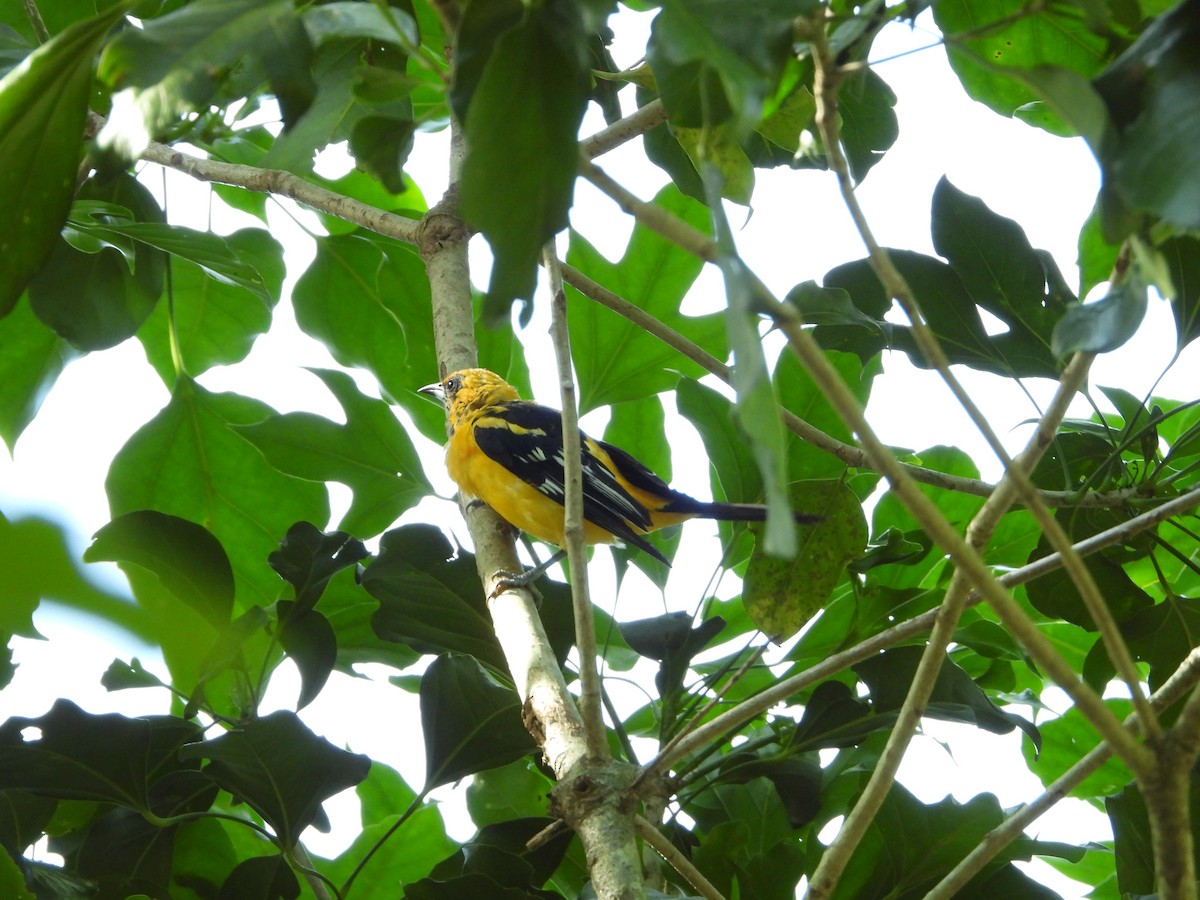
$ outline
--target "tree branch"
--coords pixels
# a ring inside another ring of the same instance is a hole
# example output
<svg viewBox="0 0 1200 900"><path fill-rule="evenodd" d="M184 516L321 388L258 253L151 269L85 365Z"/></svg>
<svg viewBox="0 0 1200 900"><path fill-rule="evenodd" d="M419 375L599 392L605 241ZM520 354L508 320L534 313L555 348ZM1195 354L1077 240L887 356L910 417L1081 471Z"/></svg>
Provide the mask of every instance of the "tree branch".
<svg viewBox="0 0 1200 900"><path fill-rule="evenodd" d="M666 112L661 100L656 98L625 117L580 142L580 151L584 160L591 160L649 131L666 121Z"/></svg>
<svg viewBox="0 0 1200 900"><path fill-rule="evenodd" d="M634 821L638 834L696 889L705 900L726 900L719 890L710 882L705 877L653 824L640 816L635 816Z"/></svg>
<svg viewBox="0 0 1200 900"><path fill-rule="evenodd" d="M589 755L592 759L604 760L610 757L603 719L600 680L596 662L597 653L595 629L587 575L587 560L584 532L582 474L582 450L567 320L566 298L561 270L553 242L548 242L543 251L543 263L547 273L551 295L551 333L557 363L561 400L565 472L564 537L571 574L570 578L575 620L576 643L579 653L580 695L579 702Z"/></svg>

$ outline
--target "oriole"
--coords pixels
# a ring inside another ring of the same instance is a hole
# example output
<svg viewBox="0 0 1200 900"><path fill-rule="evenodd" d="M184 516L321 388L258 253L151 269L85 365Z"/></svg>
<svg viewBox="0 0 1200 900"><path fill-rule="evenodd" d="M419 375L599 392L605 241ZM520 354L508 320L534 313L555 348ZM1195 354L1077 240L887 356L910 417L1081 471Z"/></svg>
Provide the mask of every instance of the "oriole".
<svg viewBox="0 0 1200 900"><path fill-rule="evenodd" d="M513 387L489 370L477 368L458 371L420 391L443 400L452 432L446 450L447 471L466 499L480 499L515 528L562 548L564 541L565 462L560 411L521 398ZM634 457L617 447L581 434L584 532L587 543L627 542L669 565L662 553L641 535L695 517L732 521L764 521L765 506L700 501L673 489ZM796 514L797 522L814 522L820 517Z"/></svg>

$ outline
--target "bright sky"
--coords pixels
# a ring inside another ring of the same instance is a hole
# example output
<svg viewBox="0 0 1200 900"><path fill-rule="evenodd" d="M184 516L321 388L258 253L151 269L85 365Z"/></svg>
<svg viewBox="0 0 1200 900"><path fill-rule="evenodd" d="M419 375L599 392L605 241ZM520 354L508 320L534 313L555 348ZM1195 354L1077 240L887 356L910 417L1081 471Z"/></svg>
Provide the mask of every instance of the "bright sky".
<svg viewBox="0 0 1200 900"><path fill-rule="evenodd" d="M939 47L901 55L937 41L927 30L888 29L876 44L877 71L897 92L901 136L858 193L880 243L932 253L928 211L934 185L941 176L1022 224L1034 246L1051 250L1070 283L1075 281L1075 240L1099 187L1096 164L1080 140L1062 140L994 114L962 95ZM103 485L109 463L133 431L150 419L169 398L135 340L85 358L67 368L10 458L0 454L0 506L10 518L39 513L67 523L77 554L109 516ZM730 208L740 250L750 265L778 293L864 254L829 173L759 172L753 214ZM67 696L91 712L160 713L167 705L166 695L142 690L107 694L98 679L113 658L138 655L150 669L166 675L151 649L43 603L35 621L49 643L14 640L18 671L13 686L0 694L0 717L42 714L57 696ZM423 780L421 756L403 722L417 716L415 698L386 684L387 671L374 667L371 680L336 676L303 717L333 741L397 767L414 786ZM998 737L962 726L929 722L928 737L916 740L900 779L928 803L951 791L962 801L980 790L998 791L1005 807L1033 797L1039 788L1021 766L1003 780L995 777L996 762L1016 755L1017 736ZM902 356L889 356L872 398L868 417L886 441L914 449L950 442L967 450L991 479L999 470L935 376L912 368ZM276 326L242 365L208 373L199 380L209 389L250 392L282 411L307 409L338 420L341 411L316 381L296 371L300 366L333 364L322 346L295 331L286 302L276 310ZM1163 301L1152 301L1147 321L1130 344L1096 362L1092 384L1119 384L1136 393L1148 390L1157 377L1162 346L1174 346L1170 312ZM1025 431L1017 426L1035 414L1027 399L1004 380L961 370L960 374L1012 451L1019 447ZM621 256L630 227L611 202L580 181L573 223L608 257ZM1076 841L1108 837L1107 820L1080 804L1067 803L1043 819L1041 836ZM639 146L620 149L598 162L642 198L650 198L666 180L661 171L643 164ZM210 206L207 187L170 175L166 195L172 222L206 228ZM445 135L421 136L409 169L432 203L445 187ZM675 429L677 487L704 497L708 492L707 467L682 463L705 458L699 441L685 424ZM311 246L290 216L272 208L271 231L288 247L288 290L312 257ZM544 320L538 319L522 338L547 350L529 355L539 399L558 404ZM668 609L694 609L705 582L676 573L668 589ZM716 271L707 271L693 290L694 312L723 307L723 292ZM467 539L451 504L430 499L403 520L437 520ZM1194 353L1158 388L1161 396L1187 397L1195 391ZM687 526L681 558L717 558L703 526ZM440 449L423 441L428 472L445 495L453 490L440 465ZM310 848L320 854L336 853L351 837L337 827L330 837L310 833ZM294 701L296 685L289 672L275 681L267 703L287 707ZM1038 874L1067 897L1083 896L1079 886L1038 863ZM598 554L593 597L612 597L611 569ZM342 796L329 805L335 821L357 822L353 798ZM473 828L451 802L445 807L455 835L466 838ZM219 230L230 231L251 223L225 213L218 200L213 211ZM662 612L625 601L617 617L629 619ZM89 572L110 587L123 583L115 569L95 566ZM486 249L472 256L476 282L486 284ZM391 709L388 717L344 715L347 710ZM161 196L162 176L151 169L144 180ZM631 66L636 57L616 47L617 63ZM1052 384L1033 384L1038 399L1049 397ZM585 420L585 429L600 431L603 415ZM604 125L596 115L583 127L586 134ZM937 741L952 742L954 758Z"/></svg>

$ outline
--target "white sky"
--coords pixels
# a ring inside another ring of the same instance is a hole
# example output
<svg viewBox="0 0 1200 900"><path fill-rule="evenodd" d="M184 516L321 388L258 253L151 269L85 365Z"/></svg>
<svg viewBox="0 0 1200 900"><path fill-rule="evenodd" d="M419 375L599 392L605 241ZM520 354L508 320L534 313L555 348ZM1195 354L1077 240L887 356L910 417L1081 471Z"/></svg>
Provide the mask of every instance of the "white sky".
<svg viewBox="0 0 1200 900"><path fill-rule="evenodd" d="M1023 225L1033 245L1053 252L1069 283L1075 283L1075 240L1099 187L1096 164L1080 140L1063 140L997 116L964 96L938 48L901 56L902 51L935 43L933 34L893 27L876 43L877 71L897 92L901 137L866 179L858 195L881 243L930 253L929 208L933 187L941 176ZM11 519L35 512L59 519L71 528L76 553L109 517L103 485L109 463L130 435L166 403L168 396L135 340L87 357L68 367L10 458L0 454L0 506ZM753 269L778 293L863 254L830 174L759 171L754 211L736 235L740 250ZM69 697L90 711L163 712L166 695L142 690L106 694L98 679L113 657L139 656L150 669L166 675L151 649L43 603L35 622L50 642L14 641L18 670L14 685L0 694L0 717L42 714L57 696ZM417 717L415 698L385 684L387 671L374 667L374 681L335 676L317 701L304 711L305 721L329 739L397 767L415 787L423 780L421 757L406 724ZM929 722L929 737L916 739L900 777L925 802L937 801L949 790L962 801L981 790L993 790L1007 807L1037 795L1038 785L1019 763L1001 780L995 768L1019 754L1016 734L1001 738L962 726ZM886 441L916 449L947 442L967 449L990 479L999 471L934 374L914 369L902 356L888 355L872 396L868 417ZM332 364L324 348L297 332L285 302L276 310L276 326L242 365L210 372L199 380L209 389L249 392L281 410L307 409L340 420L340 410L315 380L296 372L300 366ZM1126 347L1097 361L1091 383L1120 385L1136 394L1148 390L1174 337L1168 307L1155 299L1141 331ZM1018 424L1035 414L1024 395L1003 379L959 370L999 433L1017 450L1025 432ZM572 221L609 258L620 257L631 226L610 202L581 180ZM1108 837L1106 819L1077 803L1066 803L1044 819L1035 834L1074 842ZM701 496L708 495L707 467L684 462L704 459L702 446L687 425L672 425L677 487ZM600 159L605 170L646 199L666 181L659 169L645 166L637 144ZM421 137L409 169L432 203L445 187L444 134ZM208 189L171 173L167 195L173 222L204 228L209 212ZM271 230L288 248L286 292L312 256L312 247L289 217L274 209ZM557 404L544 320L539 318L521 338L541 349L529 354L538 398ZM328 805L335 820L350 823L327 837L310 832L305 839L318 854L334 854L350 840L357 814L352 796L343 795ZM705 577L674 573L664 608L693 610L702 593ZM1195 391L1195 354L1189 353L1160 387L1158 395L1183 398ZM720 278L708 270L689 297L689 312L724 307ZM450 503L430 499L401 521L437 520L467 539ZM702 525L687 525L681 559L716 559L715 542ZM296 683L287 664L267 702L287 708L295 699ZM428 473L445 495L453 490L440 465L440 449L422 441ZM593 570L595 599L612 596L611 570L600 554ZM1038 874L1067 897L1084 896L1080 887L1039 864ZM664 605L623 600L617 617L629 619L661 612ZM455 835L465 838L473 830L452 801L446 808ZM113 568L97 566L88 571L111 587L123 581ZM226 232L251 223L223 214L217 201L218 228ZM473 255L476 283L486 284L486 249ZM146 184L161 195L160 175L151 171ZM623 66L636 61L618 46L613 53ZM584 421L592 432L602 428L603 414ZM1044 400L1053 386L1042 382L1034 391ZM603 127L594 114L583 132ZM735 229L745 212L730 209ZM643 583L636 594L658 596ZM627 701L641 703L639 692L629 691ZM387 717L363 712L388 708Z"/></svg>

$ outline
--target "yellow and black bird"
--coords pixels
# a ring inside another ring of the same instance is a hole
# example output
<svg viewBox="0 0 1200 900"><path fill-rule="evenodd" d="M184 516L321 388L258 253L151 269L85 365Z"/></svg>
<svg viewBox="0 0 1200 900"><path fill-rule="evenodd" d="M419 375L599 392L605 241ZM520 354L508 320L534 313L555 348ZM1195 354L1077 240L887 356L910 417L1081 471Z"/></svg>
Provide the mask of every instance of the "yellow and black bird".
<svg viewBox="0 0 1200 900"><path fill-rule="evenodd" d="M561 548L564 542L565 462L560 411L529 401L521 400L516 390L499 376L484 368L461 370L419 390L443 401L452 431L446 450L446 467L465 499L480 499L514 527ZM762 505L704 502L674 490L642 463L620 448L581 434L584 530L586 543L628 542L668 565L668 559L642 535L693 517L732 521L764 521L767 509ZM821 517L796 513L796 522L812 523Z"/></svg>

